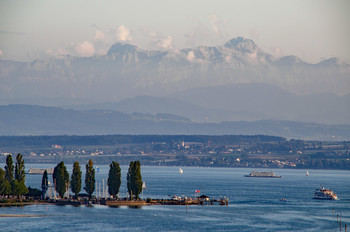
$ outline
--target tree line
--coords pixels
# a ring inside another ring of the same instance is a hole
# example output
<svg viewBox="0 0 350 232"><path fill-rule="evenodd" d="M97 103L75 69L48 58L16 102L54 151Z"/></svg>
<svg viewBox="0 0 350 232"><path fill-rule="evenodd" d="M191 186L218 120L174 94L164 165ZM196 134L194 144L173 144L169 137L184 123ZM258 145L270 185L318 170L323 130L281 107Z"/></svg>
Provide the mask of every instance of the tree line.
<svg viewBox="0 0 350 232"><path fill-rule="evenodd" d="M22 154L17 154L15 166L13 163L12 155L11 154L6 157L6 164L4 169L0 168L0 195L10 195L20 197L28 193L29 191L25 184L25 166ZM53 181L54 187L60 198L63 198L65 193L70 189L75 195L76 200L82 188L82 171L79 162L74 162L71 176L69 176L67 169L63 161L54 168L53 177ZM130 199L139 199L139 195L142 191L142 185L141 166L139 161L131 161L127 175L127 186ZM112 198L117 198L121 184L121 169L119 163L113 161L110 165L107 182L108 187L108 191ZM90 200L95 190L95 171L91 158L86 165L85 181L85 185L84 189L88 195ZM49 186L48 175L46 169L43 173L41 187L44 196L47 191Z"/></svg>
<svg viewBox="0 0 350 232"><path fill-rule="evenodd" d="M248 143L271 142L281 142L286 141L286 139L278 136L260 135L92 135L88 136L68 135L62 136L0 136L0 146L5 147L50 146L54 144L58 144L64 146L73 146L71 145L82 146L94 145L105 146L119 144L141 144L162 142L169 143L181 141L206 143L209 141L214 144L221 144L225 145L227 144Z"/></svg>
<svg viewBox="0 0 350 232"><path fill-rule="evenodd" d="M20 153L16 157L16 162L14 167L13 162L12 155L8 155L6 158L6 162L5 169L0 168L0 195L10 195L19 197L28 193L28 189L25 184L25 167L23 157Z"/></svg>
<svg viewBox="0 0 350 232"><path fill-rule="evenodd" d="M81 168L79 162L74 162L71 176L70 178L65 165L63 161L54 168L53 177L53 181L54 187L58 194L60 198L63 198L65 193L70 189L75 194L74 198L77 199L78 195L81 191L82 183L82 173ZM142 191L142 185L141 166L139 161L132 161L130 163L127 175L127 186L130 199L139 199L139 195ZM118 198L118 195L121 184L121 169L119 163L113 161L109 166L110 167L107 181L108 191L112 198ZM85 185L84 189L88 195L90 200L95 190L95 171L91 158L86 165L85 181ZM45 171L42 178L42 188L43 194L44 196L48 188L48 176L47 171Z"/></svg>

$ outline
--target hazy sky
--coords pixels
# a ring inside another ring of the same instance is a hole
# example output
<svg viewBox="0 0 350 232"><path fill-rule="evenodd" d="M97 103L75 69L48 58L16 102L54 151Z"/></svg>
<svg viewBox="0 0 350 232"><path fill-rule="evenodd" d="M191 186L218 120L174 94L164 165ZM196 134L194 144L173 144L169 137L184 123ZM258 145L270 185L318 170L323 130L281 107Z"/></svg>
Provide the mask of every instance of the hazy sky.
<svg viewBox="0 0 350 232"><path fill-rule="evenodd" d="M350 62L350 0L264 0L238 0L217 0L213 1L199 0L150 0L144 1L126 0L122 1L114 0L78 0L74 1L54 0L0 0L0 59L25 60L68 54L76 56L87 56L104 54L112 44L118 41L129 42L146 49L174 49L204 45L220 45L232 38L239 36L243 36L254 40L259 47L272 54L279 56L292 54L312 63L331 57L338 57Z"/></svg>

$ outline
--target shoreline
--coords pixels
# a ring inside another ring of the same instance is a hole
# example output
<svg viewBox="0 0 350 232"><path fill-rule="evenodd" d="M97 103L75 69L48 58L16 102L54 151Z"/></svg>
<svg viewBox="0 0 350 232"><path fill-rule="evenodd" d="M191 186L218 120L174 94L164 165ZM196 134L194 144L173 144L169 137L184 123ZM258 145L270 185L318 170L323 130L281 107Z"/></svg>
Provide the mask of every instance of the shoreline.
<svg viewBox="0 0 350 232"><path fill-rule="evenodd" d="M0 218L5 217L48 217L51 215L30 215L14 214L0 214Z"/></svg>
<svg viewBox="0 0 350 232"><path fill-rule="evenodd" d="M83 205L90 207L94 205L103 205L113 207L126 206L130 207L134 207L154 205L223 205L229 205L228 198L223 198L219 199L196 199L184 200L162 199L154 199L150 201L142 200L112 200L100 199L91 201L81 200L76 201L66 200L58 200L40 201L36 200L29 202L18 202L0 203L0 207L23 207L29 205L55 205L59 206L66 205L78 206Z"/></svg>

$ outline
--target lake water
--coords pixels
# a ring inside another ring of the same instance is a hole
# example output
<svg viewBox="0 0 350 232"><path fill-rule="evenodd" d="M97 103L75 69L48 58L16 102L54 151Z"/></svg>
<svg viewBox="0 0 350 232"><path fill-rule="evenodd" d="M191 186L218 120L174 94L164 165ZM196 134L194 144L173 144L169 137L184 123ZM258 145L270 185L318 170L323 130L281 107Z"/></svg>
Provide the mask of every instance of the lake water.
<svg viewBox="0 0 350 232"><path fill-rule="evenodd" d="M242 176L250 173L252 169L222 168L207 168L181 167L185 171L181 176L178 172L179 167L156 167L142 166L142 175L147 187L143 194L143 198L168 198L173 195L193 197L196 190L200 190L202 194L217 198L225 196L229 198L229 206L189 206L187 210L185 206L145 206L139 209L125 207L115 208L104 206L84 207L45 205L36 205L21 207L6 207L0 208L0 214L13 214L46 215L46 217L22 218L12 218L6 217L0 218L0 230L5 231L339 231L339 225L336 214L341 215L342 227L342 232L346 223L350 228L350 171L326 170L309 170L311 176L306 176L306 170L298 170L278 169L274 172L283 178L246 178ZM313 199L314 190L321 185L328 187L335 191L340 199L336 201L325 201ZM26 175L27 186L40 188L42 176L38 175ZM102 188L102 179L107 178L109 166L99 166L99 171L95 175ZM126 196L126 178L127 166L122 166L122 175L121 198ZM42 167L42 165L27 165L25 167ZM73 165L67 165L67 169L70 173ZM282 197L287 198L285 202L279 201ZM44 167L53 167L56 165L47 165ZM86 167L82 166L83 172Z"/></svg>

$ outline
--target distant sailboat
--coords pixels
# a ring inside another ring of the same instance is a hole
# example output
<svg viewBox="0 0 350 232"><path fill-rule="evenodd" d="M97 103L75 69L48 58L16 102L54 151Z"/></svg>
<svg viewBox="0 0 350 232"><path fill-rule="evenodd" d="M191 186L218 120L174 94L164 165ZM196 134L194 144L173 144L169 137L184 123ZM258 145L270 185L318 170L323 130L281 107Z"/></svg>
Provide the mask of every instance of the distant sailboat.
<svg viewBox="0 0 350 232"><path fill-rule="evenodd" d="M310 175L308 171L306 171L306 176L309 176Z"/></svg>
<svg viewBox="0 0 350 232"><path fill-rule="evenodd" d="M147 183L143 182L142 187L142 189L146 189L146 184Z"/></svg>
<svg viewBox="0 0 350 232"><path fill-rule="evenodd" d="M179 173L182 174L183 174L183 171L180 167L179 169Z"/></svg>

